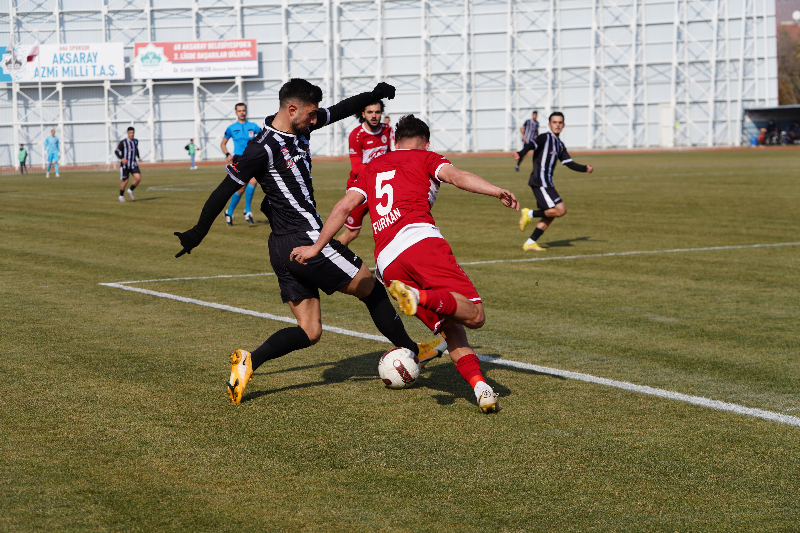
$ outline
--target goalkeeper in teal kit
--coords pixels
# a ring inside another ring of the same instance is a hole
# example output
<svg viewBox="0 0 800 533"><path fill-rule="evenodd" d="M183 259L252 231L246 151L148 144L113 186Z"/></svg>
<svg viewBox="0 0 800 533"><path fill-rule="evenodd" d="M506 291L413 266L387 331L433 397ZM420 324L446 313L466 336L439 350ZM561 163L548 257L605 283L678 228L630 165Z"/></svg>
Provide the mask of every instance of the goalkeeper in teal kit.
<svg viewBox="0 0 800 533"><path fill-rule="evenodd" d="M244 151L249 141L254 138L261 128L254 123L246 120L247 106L243 103L236 103L235 110L238 120L227 128L220 146L226 157L228 163L236 163ZM240 199L243 191L245 194L244 220L250 224L254 223L251 206L253 196L257 182L254 177L243 187L233 195L225 215L226 224L233 226L234 210ZM229 139L233 139L234 147L233 155L228 152L227 145Z"/></svg>
<svg viewBox="0 0 800 533"><path fill-rule="evenodd" d="M44 142L44 148L47 159L46 179L50 177L50 171L51 165L55 165L55 176L60 178L59 171L59 167L58 163L60 148L59 138L56 135L56 131L54 128L51 132L51 136L46 138Z"/></svg>

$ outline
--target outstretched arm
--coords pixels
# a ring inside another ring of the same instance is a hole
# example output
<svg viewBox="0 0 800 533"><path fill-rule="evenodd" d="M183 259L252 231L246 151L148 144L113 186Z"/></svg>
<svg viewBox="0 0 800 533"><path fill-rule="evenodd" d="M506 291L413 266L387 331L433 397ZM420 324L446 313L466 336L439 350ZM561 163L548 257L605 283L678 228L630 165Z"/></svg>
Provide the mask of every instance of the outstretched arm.
<svg viewBox="0 0 800 533"><path fill-rule="evenodd" d="M451 165L445 165L439 170L438 179L444 182L449 183L465 191L496 197L507 207L519 211L519 204L514 194L507 190L498 187L478 176L470 172L459 169Z"/></svg>
<svg viewBox="0 0 800 533"><path fill-rule="evenodd" d="M229 176L226 176L222 182L209 197L205 203L202 210L197 224L192 228L184 232L173 232L179 238L182 249L175 257L179 257L185 253L191 253L191 250L200 244L209 231L214 221L224 208L228 201L242 185Z"/></svg>
<svg viewBox="0 0 800 533"><path fill-rule="evenodd" d="M235 192L248 183L250 179L267 170L269 164L268 160L269 156L257 143L250 143L238 163L226 165L228 175L209 197L202 210L198 223L191 229L183 233L177 232L173 233L178 237L183 248L175 257L179 257L185 253L190 253L193 248L199 245L210 229L213 223Z"/></svg>
<svg viewBox="0 0 800 533"><path fill-rule="evenodd" d="M297 247L293 249L290 255L290 260L295 260L301 264L306 264L307 260L312 258L318 254L330 241L341 228L344 224L351 211L365 200L364 196L361 192L351 189L346 194L334 207L326 221L315 244L310 246Z"/></svg>
<svg viewBox="0 0 800 533"><path fill-rule="evenodd" d="M593 169L591 165L586 166L578 164L570 160L570 161L562 163L569 168L574 171L581 172L585 172L592 173Z"/></svg>
<svg viewBox="0 0 800 533"><path fill-rule="evenodd" d="M561 160L562 164L574 171L581 172L586 172L590 173L594 170L592 166L585 166L574 162L571 157L566 148L562 145L561 151L559 152L558 157Z"/></svg>
<svg viewBox="0 0 800 533"><path fill-rule="evenodd" d="M514 160L518 160L531 150L535 150L537 146L535 140L534 141L530 141L524 144L523 148L518 152L514 152Z"/></svg>
<svg viewBox="0 0 800 533"><path fill-rule="evenodd" d="M317 129L343 119L351 116L358 112L362 111L366 106L376 101L385 98L392 100L395 96L395 87L386 83L380 81L371 92L365 92L352 96L341 101L328 108L319 110L320 115L315 126L311 129Z"/></svg>

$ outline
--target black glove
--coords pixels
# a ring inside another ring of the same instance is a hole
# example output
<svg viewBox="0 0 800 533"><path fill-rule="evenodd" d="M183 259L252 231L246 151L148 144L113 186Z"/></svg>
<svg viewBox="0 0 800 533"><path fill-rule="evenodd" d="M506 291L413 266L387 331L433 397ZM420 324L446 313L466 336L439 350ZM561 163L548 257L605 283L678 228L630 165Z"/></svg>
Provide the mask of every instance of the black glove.
<svg viewBox="0 0 800 533"><path fill-rule="evenodd" d="M190 254L192 249L199 245L204 237L199 231L193 228L185 232L174 232L174 235L178 237L183 248L180 252L175 255L176 259L184 254Z"/></svg>
<svg viewBox="0 0 800 533"><path fill-rule="evenodd" d="M372 93L376 99L388 98L389 100L394 99L396 92L395 87L389 84L384 82L379 82L375 87L372 92Z"/></svg>

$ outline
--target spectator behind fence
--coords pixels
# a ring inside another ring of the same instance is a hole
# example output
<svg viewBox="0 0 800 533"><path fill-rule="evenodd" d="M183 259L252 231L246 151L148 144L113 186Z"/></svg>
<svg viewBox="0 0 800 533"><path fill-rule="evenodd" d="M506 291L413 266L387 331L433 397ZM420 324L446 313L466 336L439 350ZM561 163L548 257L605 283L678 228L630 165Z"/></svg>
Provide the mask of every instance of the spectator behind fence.
<svg viewBox="0 0 800 533"><path fill-rule="evenodd" d="M779 129L777 123L773 120L769 120L766 130L765 143L768 144L779 144Z"/></svg>
<svg viewBox="0 0 800 533"><path fill-rule="evenodd" d="M791 127L787 133L786 139L788 144L792 144L799 140L800 140L800 123L797 121L793 121Z"/></svg>

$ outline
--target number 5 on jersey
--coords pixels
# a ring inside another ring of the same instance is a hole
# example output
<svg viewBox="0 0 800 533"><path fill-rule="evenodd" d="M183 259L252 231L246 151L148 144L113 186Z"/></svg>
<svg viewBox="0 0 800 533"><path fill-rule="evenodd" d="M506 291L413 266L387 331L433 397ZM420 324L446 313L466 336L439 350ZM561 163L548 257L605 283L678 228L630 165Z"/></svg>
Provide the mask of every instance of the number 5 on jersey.
<svg viewBox="0 0 800 533"><path fill-rule="evenodd" d="M391 184L382 185L383 182L391 180L395 175L395 169L390 171L381 172L376 174L376 200L378 200L378 204L376 206L376 212L382 217L388 214L392 210L393 202L393 189ZM389 197L385 206L383 204L384 195Z"/></svg>

